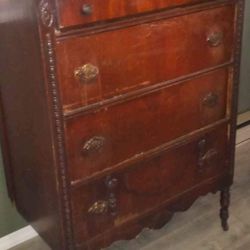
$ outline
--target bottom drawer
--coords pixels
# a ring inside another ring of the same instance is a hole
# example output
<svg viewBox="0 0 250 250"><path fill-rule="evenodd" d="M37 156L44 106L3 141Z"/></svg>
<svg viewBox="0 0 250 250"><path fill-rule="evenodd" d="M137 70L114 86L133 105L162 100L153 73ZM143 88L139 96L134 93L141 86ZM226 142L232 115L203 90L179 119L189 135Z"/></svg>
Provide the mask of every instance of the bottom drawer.
<svg viewBox="0 0 250 250"><path fill-rule="evenodd" d="M137 164L122 172L114 174L72 191L72 198L73 220L75 239L77 243L90 239L106 231L135 219L144 214L158 207L171 198L173 198L211 178L224 174L227 170L226 158L227 154L227 126L223 126L191 140L183 142L157 155Z"/></svg>

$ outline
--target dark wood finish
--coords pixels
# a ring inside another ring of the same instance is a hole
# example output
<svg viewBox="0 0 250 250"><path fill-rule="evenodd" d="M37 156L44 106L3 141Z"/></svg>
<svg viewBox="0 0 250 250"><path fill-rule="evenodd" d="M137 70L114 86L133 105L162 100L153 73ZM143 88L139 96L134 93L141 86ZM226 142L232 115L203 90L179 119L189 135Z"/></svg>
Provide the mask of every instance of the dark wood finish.
<svg viewBox="0 0 250 250"><path fill-rule="evenodd" d="M221 210L220 215L223 229L228 230L229 200L229 188L233 180L238 81L244 0L218 0L210 1L194 0L110 1L87 1L52 0L22 1L15 0L0 2L2 39L1 44L1 83L0 87L1 136L9 194L20 212L54 250L92 250L106 247L116 240L134 238L144 227L159 228L167 222L175 212L187 210L199 196L221 191Z"/></svg>
<svg viewBox="0 0 250 250"><path fill-rule="evenodd" d="M121 239L128 240L133 238L139 234L145 227L152 229L159 229L169 221L172 217L175 212L182 212L187 210L193 203L197 198L197 196L207 195L209 192L214 193L218 190L223 186L228 185L228 176L221 176L219 177L210 179L206 181L201 185L195 186L187 192L181 194L170 199L164 203L160 207L147 211L139 216L134 220L130 221L119 226L111 229L102 234L100 234L88 241L84 241L80 244L76 244L76 249L84 250L87 249L100 249L100 245L104 247L110 245L114 240ZM111 224L112 227L112 221Z"/></svg>
<svg viewBox="0 0 250 250"><path fill-rule="evenodd" d="M189 14L179 17L171 18L118 30L80 37L71 38L60 41L57 46L57 67L59 76L60 88L65 111L70 110L135 90L159 83L164 82L208 68L214 67L231 61L232 57L234 8L235 7L231 5ZM99 74L90 81L81 81L74 73L79 67L90 64L99 69ZM221 43L215 46L211 45L208 38L218 32L221 34Z"/></svg>
<svg viewBox="0 0 250 250"><path fill-rule="evenodd" d="M210 178L214 178L223 174L229 169L226 163L227 139L227 130L225 125L213 131L195 139L187 144L177 146L166 151L152 158L143 161L134 165L129 170L125 170L118 174L110 175L118 180L114 189L117 206L117 212L115 217L110 209L106 209L100 213L90 212L89 208L99 201L104 201L109 199L105 178L92 183L73 191L72 200L73 215L75 238L78 243L83 242L114 227L118 227L135 219L145 213L160 206L169 199L186 191L194 186L199 185ZM217 151L214 155L208 159L204 160L203 167L199 166L199 142L206 139L206 144L205 155L212 151Z"/></svg>
<svg viewBox="0 0 250 250"><path fill-rule="evenodd" d="M228 70L223 69L192 80L183 82L169 86L163 89L133 100L112 106L103 108L90 114L68 120L65 125L66 131L66 142L71 180L83 179L103 170L113 168L118 163L146 152L158 146L226 117L227 90L228 82ZM93 150L86 153L83 149L90 140L97 137L101 137L105 140L98 150ZM218 96L218 102L212 107L203 101L212 93ZM87 128L84 124L88 124Z"/></svg>
<svg viewBox="0 0 250 250"><path fill-rule="evenodd" d="M2 124L5 134L1 136L4 156L4 162L8 179L8 185L11 196L13 198L18 210L25 218L40 234L49 243L53 249L63 249L63 221L61 215L60 192L57 185L58 180L57 165L53 148L54 142L54 133L52 129L52 123L51 111L48 107L48 88L44 80L43 63L40 46L40 40L36 12L37 7L34 0L28 0L21 3L19 0L12 1L1 1L0 5L1 29L2 41L0 45L1 57L1 72L0 76Z"/></svg>
<svg viewBox="0 0 250 250"><path fill-rule="evenodd" d="M186 4L192 4L200 2L204 2L208 0L143 0L145 1L137 0L122 0L118 1L114 0L105 0L101 1L97 0L74 0L73 2L69 0L56 0L58 5L58 18L59 26L61 29L73 26L101 21L139 14L152 11L166 9L166 8L175 7Z"/></svg>
<svg viewBox="0 0 250 250"><path fill-rule="evenodd" d="M229 213L230 197L230 191L229 187L224 187L221 191L221 195L220 202L221 206L220 213L222 227L224 231L228 231L229 229L228 221L227 221L229 217Z"/></svg>

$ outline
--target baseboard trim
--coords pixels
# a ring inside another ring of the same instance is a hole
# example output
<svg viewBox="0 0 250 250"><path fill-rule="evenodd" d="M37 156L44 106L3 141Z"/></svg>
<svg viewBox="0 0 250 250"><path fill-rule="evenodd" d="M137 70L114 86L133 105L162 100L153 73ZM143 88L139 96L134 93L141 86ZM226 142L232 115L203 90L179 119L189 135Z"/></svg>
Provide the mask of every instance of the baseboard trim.
<svg viewBox="0 0 250 250"><path fill-rule="evenodd" d="M28 226L16 231L1 238L0 239L0 249L3 250L7 250L18 245L35 237L38 236L38 235L34 229L30 226Z"/></svg>
<svg viewBox="0 0 250 250"><path fill-rule="evenodd" d="M248 125L248 124L250 121L250 111L246 111L246 112L239 114L238 113L237 122L237 126L240 127L244 126L244 124L247 125Z"/></svg>

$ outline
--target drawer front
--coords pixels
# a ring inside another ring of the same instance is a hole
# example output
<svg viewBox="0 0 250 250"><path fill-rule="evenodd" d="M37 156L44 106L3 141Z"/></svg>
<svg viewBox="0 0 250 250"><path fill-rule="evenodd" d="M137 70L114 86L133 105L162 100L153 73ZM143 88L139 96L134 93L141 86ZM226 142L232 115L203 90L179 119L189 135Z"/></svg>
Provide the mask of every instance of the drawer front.
<svg viewBox="0 0 250 250"><path fill-rule="evenodd" d="M57 67L63 104L66 111L83 106L148 86L170 80L230 61L232 55L234 9L232 5L199 12L183 16L135 26L133 27L86 36L59 41L57 45Z"/></svg>
<svg viewBox="0 0 250 250"><path fill-rule="evenodd" d="M58 0L59 11L58 16L60 28L64 28L86 24L128 16L139 14L145 12L149 12L166 8L171 7L192 3L204 2L207 0L142 0L78 0L73 0L75 1L67 0Z"/></svg>
<svg viewBox="0 0 250 250"><path fill-rule="evenodd" d="M118 227L125 223L132 220L136 220L139 216L162 205L170 199L202 183L202 182L221 175L227 173L226 157L227 153L227 126L222 127L184 144L171 149L165 152L160 155L142 162L121 173L103 178L103 179L74 190L72 197L73 220L76 243L88 239L105 232L105 230L110 230L114 227Z"/></svg>
<svg viewBox="0 0 250 250"><path fill-rule="evenodd" d="M95 173L112 167L119 163L156 147L216 121L225 118L226 113L228 70L223 69L192 80L187 81L172 85L142 97L101 109L87 115L70 119L66 123L66 140L71 179L76 180L91 176Z"/></svg>

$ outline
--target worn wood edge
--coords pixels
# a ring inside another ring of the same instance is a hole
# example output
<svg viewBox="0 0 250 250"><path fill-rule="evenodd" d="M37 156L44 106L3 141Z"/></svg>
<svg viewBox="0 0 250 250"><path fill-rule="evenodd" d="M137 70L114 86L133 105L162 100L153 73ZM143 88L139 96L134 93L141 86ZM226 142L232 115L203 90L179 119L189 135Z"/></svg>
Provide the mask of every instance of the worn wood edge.
<svg viewBox="0 0 250 250"><path fill-rule="evenodd" d="M228 172L211 178L207 180L176 196L170 198L160 205L145 212L139 215L135 218L132 218L125 223L120 226L114 227L106 231L102 234L97 235L89 241L80 244L76 242L76 248L79 250L90 250L97 249L94 245L100 245L99 240L101 243L102 247L107 247L115 241L122 240L130 240L136 237L142 230L146 228L153 229L159 229L163 227L166 223L170 221L174 214L178 212L183 212L189 209L194 203L197 199L210 193L214 194L219 191L226 186L231 186L231 182L228 178ZM129 231L132 224L139 224L136 231L131 230L132 233L128 233L128 234L121 232L123 228ZM107 241L105 236L109 234L114 234L115 236ZM155 223L154 221L155 216L158 219ZM102 239L105 239L105 243L104 245ZM218 227L219 225L219 216L218 218ZM193 193L194 197L191 197Z"/></svg>
<svg viewBox="0 0 250 250"><path fill-rule="evenodd" d="M64 143L64 132L62 123L61 118L61 114L58 93L56 89L57 87L55 79L54 68L55 66L53 56L53 39L50 33L46 33L46 42L48 58L49 66L48 72L49 76L49 82L51 94L53 111L54 113L54 121L56 136L56 142L55 149L57 154L57 158L59 174L60 187L59 191L61 194L63 214L65 226L64 229L66 232L66 236L68 248L66 249L72 249L72 240L71 223L70 200L68 190L67 174L65 154Z"/></svg>
<svg viewBox="0 0 250 250"><path fill-rule="evenodd" d="M0 239L0 249L5 250L9 249L14 247L38 236L37 232L30 226L27 226L5 236L1 238Z"/></svg>
<svg viewBox="0 0 250 250"><path fill-rule="evenodd" d="M213 0L215 1L210 1L203 3L195 3L191 5L182 5L155 11L151 12L146 12L142 13L132 16L127 16L120 18L108 20L104 21L100 23L91 23L88 25L80 25L72 26L65 28L58 26L55 32L57 41L71 38L75 36L79 36L92 35L98 33L114 30L125 28L132 26L139 25L144 23L156 21L169 18L182 16L188 14L205 10L221 7L221 6L233 4L236 0ZM57 18L57 21L59 17L59 12Z"/></svg>
<svg viewBox="0 0 250 250"><path fill-rule="evenodd" d="M144 152L136 155L117 164L109 167L90 176L77 180L71 181L70 184L72 189L78 188L90 182L94 181L112 173L118 173L129 169L133 167L136 163L153 158L162 153L188 143L203 135L216 129L221 126L228 124L231 118L227 117L220 120L210 125L204 127L188 134L180 137L176 139L161 145L160 146Z"/></svg>
<svg viewBox="0 0 250 250"><path fill-rule="evenodd" d="M64 131L62 115L62 109L58 87L55 58L55 47L54 49L55 41L54 33L55 25L55 10L54 1L46 0L40 0L37 7L38 25L41 42L41 49L43 61L44 79L48 96L48 108L50 113L51 127L54 145L53 145L55 165L56 166L57 184L59 197L58 201L59 205L61 221L61 244L62 250L74 250L74 245L72 223L69 189L69 185L65 152L64 137Z"/></svg>
<svg viewBox="0 0 250 250"><path fill-rule="evenodd" d="M149 86L123 94L109 98L108 99L91 104L77 108L69 110L65 109L63 115L65 120L70 119L76 117L80 115L87 114L93 112L98 109L102 109L108 107L116 105L132 100L143 97L161 90L190 80L199 78L221 69L224 69L229 71L229 67L233 65L234 61L230 61L223 64L206 69L202 70L183 76L174 79L159 83Z"/></svg>
<svg viewBox="0 0 250 250"><path fill-rule="evenodd" d="M228 155L230 170L231 177L233 180L234 173L235 151L236 132L237 128L237 120L238 102L238 98L240 78L241 53L242 44L242 39L244 20L244 14L245 0L235 0L236 4L235 12L236 16L235 18L236 22L235 27L235 39L234 54L235 62L234 60L233 75L233 83L231 101L231 118L229 139L230 141L230 148L228 151Z"/></svg>

